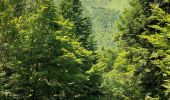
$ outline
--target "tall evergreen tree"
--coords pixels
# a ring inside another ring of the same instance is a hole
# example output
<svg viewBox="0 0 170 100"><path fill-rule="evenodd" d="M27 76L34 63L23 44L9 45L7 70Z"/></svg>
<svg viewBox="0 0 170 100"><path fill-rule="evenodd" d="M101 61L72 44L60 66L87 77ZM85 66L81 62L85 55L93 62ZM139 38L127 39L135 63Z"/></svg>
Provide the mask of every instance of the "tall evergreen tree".
<svg viewBox="0 0 170 100"><path fill-rule="evenodd" d="M74 22L74 34L78 39L79 37L79 40L82 44L82 46L89 50L95 50L95 43L93 39L91 38L93 38L92 29L92 25L91 21L89 17L84 17L83 14L83 8L80 0L62 0L61 5L61 13L65 19L69 19L73 24Z"/></svg>
<svg viewBox="0 0 170 100"><path fill-rule="evenodd" d="M131 3L131 9L124 12L124 14L119 25L118 24L119 30L119 32L115 38L117 40L118 46L118 50L125 52L126 65L123 66L127 69L131 67L135 69L134 74L135 77L140 78L140 81L138 81L138 85L143 87L142 88L141 93L144 93L144 95L148 94L152 97L159 97L162 99L167 99L169 95L164 92L166 89L163 85L165 82L165 80L169 80L169 71L167 62L169 62L169 52L168 54L169 46L169 40L167 36L169 33L169 31L167 27L169 27L169 13L167 9L169 9L168 5L169 1L163 1L137 0L133 0Z"/></svg>
<svg viewBox="0 0 170 100"><path fill-rule="evenodd" d="M89 70L93 63L92 52L86 49L79 43L79 39L75 34L75 25L67 19L62 17L58 17L56 8L54 2L51 0L44 0L46 1L39 0L32 2L31 0L23 1L24 4L22 13L16 14L18 11L13 10L17 4L15 3L23 3L21 2L17 2L3 1L6 2L1 5L9 9L3 9L1 20L3 22L1 25L2 31L0 35L2 39L9 39L1 44L10 48L4 47L8 50L3 50L9 52L9 56L3 54L4 56L2 60L1 67L3 67L3 63L8 56L9 65L15 71L7 78L1 77L1 81L2 81L1 90L2 99L31 99L35 100L40 99L59 99L64 97L73 98L81 96L86 95L90 89L88 85L89 77L86 73L87 70ZM8 26L13 22L15 23L6 29L2 26L5 22ZM5 19L13 12L15 17L9 17L12 19ZM6 36L6 34L11 32L11 34L15 33L14 37ZM11 44L6 44L10 41ZM1 73L2 76L5 73ZM11 3L11 5L8 4Z"/></svg>
<svg viewBox="0 0 170 100"><path fill-rule="evenodd" d="M60 12L63 17L63 18L67 19L73 23L74 24L73 29L73 36L78 39L78 40L81 44L81 46L88 50L92 51L91 59L90 63L88 60L84 62L86 64L84 65L86 68L83 72L89 75L89 81L86 82L84 86L85 87L87 87L83 89L86 91L87 95L93 95L91 94L98 95L99 93L100 79L100 75L96 74L98 73L87 71L90 70L92 68L93 64L95 64L97 59L95 51L96 50L95 43L94 38L93 40L92 28L92 24L90 18L83 15L83 8L80 0L62 0L61 5L60 3L61 8L60 6L61 11Z"/></svg>
<svg viewBox="0 0 170 100"><path fill-rule="evenodd" d="M24 5L24 0L20 0L20 2L17 2L17 0L9 1L11 0L1 0L0 3L0 16L1 14L0 21L0 56L1 56L0 61L1 79L0 80L1 87L0 92L0 96L2 100L4 95L8 95L8 91L5 91L6 88L8 88L8 84L10 79L9 77L14 73L14 64L16 64L16 59L15 55L17 51L18 53L19 48L18 44L20 44L20 36L18 33L17 26L16 28L17 23L16 19L21 15L25 4ZM21 9L18 11L16 10ZM18 6L19 5L21 6Z"/></svg>

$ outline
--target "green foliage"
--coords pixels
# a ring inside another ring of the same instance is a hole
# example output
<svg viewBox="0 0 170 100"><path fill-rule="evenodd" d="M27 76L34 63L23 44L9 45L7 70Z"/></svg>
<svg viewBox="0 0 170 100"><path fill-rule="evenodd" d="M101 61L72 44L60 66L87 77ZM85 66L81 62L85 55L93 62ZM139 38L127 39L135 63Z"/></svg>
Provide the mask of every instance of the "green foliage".
<svg viewBox="0 0 170 100"><path fill-rule="evenodd" d="M76 38L79 38L79 42L81 42L83 47L84 47L89 50L95 50L95 43L93 39L91 38L93 38L92 31L92 26L90 18L86 17L83 16L83 10L81 2L78 0L63 0L61 3L61 12L60 12L65 19L69 19L74 25L74 35L78 37Z"/></svg>
<svg viewBox="0 0 170 100"><path fill-rule="evenodd" d="M132 0L130 9L124 12L123 17L120 18L120 22L118 25L119 32L120 33L116 34L114 38L117 44L117 49L120 55L118 57L117 56L114 65L115 71L119 70L123 68L121 72L125 70L125 75L128 74L129 73L128 69L130 69L130 79L129 77L128 81L130 80L133 82L128 85L127 84L128 82L123 83L123 85L126 84L125 86L131 86L126 90L125 91L129 93L128 90L132 89L132 91L139 90L135 93L133 93L134 97L138 97L143 98L147 94L152 97L158 97L161 99L167 99L169 94L162 92L168 89L165 85L163 88L163 86L166 80L169 80L169 73L168 75L169 69L168 70L169 54L168 52L169 48L169 41L168 37L169 31L169 15L168 11L164 10L164 2L140 1L136 0ZM136 88L133 89L131 85L133 84L132 83L136 81L133 77L138 78L137 83L135 83L136 86L141 88L138 89ZM122 55L120 51L123 51L125 55L126 56ZM117 69L115 69L119 66L121 66ZM124 94L126 93L122 92L120 92ZM117 63L116 61L120 61ZM119 74L114 75L118 75L119 77ZM122 90L127 89L125 88ZM123 73L120 74L123 75Z"/></svg>
<svg viewBox="0 0 170 100"><path fill-rule="evenodd" d="M42 1L38 0L33 2L29 0L17 2L12 2L3 0L1 4L1 15L0 19L2 23L0 25L1 30L0 39L1 46L0 53L2 57L0 61L0 67L2 71L0 74L1 78L0 83L1 83L0 94L1 99L52 99L71 98L75 98L86 95L90 92L89 88L89 84L90 76L86 73L92 66L94 62L94 57L93 52L88 50L81 45L87 41L82 41L76 34L76 24L70 19L66 19L63 15L59 15L56 6L53 1L49 0ZM19 5L20 10L15 12L16 5ZM83 34L85 35L84 39L88 40L89 34ZM87 24L83 20L80 24ZM91 31L86 29L87 33Z"/></svg>
<svg viewBox="0 0 170 100"><path fill-rule="evenodd" d="M68 0L0 0L0 99L4 100L15 99L46 100L57 99L98 99L102 100L106 99L125 100L168 100L170 97L170 35L170 0L132 0L130 3L130 8L121 13L122 9L118 9L118 4L127 5L127 2L114 0L94 0L90 1ZM114 40L111 40L113 34L114 32ZM117 30L115 27L115 21L117 24ZM95 41L97 41L97 51ZM123 15L119 17L120 13Z"/></svg>
<svg viewBox="0 0 170 100"><path fill-rule="evenodd" d="M103 49L102 51L106 53L102 54L108 56L101 56L97 65L96 64L92 69L101 72L102 76L102 83L101 87L103 88L103 92L105 93L107 97L117 99L136 99L134 100L142 99L140 100L147 99L158 99L165 100L169 98L169 39L169 31L170 33L169 26L169 1L162 1L132 0L130 3L130 8L124 11L123 15L119 19L117 27L118 27L118 33L114 35L114 44L117 46L114 48L114 52L108 53Z"/></svg>
<svg viewBox="0 0 170 100"><path fill-rule="evenodd" d="M117 30L114 25L114 24L116 20L120 14L121 10L120 9L124 6L126 6L126 4L124 4L127 0L126 1L114 0L82 0L82 4L85 10L84 9L84 14L90 16L90 17L92 21L92 29L94 36L95 34L94 39L96 42L97 46L97 50L101 51L102 47L107 48L107 49L110 48L114 47L113 39L112 36ZM119 5L119 8L113 8L117 6L118 7Z"/></svg>

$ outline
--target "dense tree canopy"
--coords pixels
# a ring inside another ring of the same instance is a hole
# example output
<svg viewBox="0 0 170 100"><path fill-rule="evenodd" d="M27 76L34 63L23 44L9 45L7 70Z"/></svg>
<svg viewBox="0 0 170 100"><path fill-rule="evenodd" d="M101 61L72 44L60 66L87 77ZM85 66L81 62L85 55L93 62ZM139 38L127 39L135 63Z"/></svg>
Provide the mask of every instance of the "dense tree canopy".
<svg viewBox="0 0 170 100"><path fill-rule="evenodd" d="M115 59L120 59L121 54L124 57L122 62L117 63L116 62L114 67L119 66L119 70L120 69L124 67L124 71L128 73L130 70L133 74L134 75L130 77L135 77L139 79L138 84L141 88L140 90L143 95L143 96L148 95L152 97L158 97L163 99L163 100L168 98L169 94L170 93L164 92L167 91L169 86L165 85L166 81L169 80L169 52L168 54L169 48L169 42L168 35L170 31L169 30L169 17L170 19L169 12L165 9L169 9L169 5L164 5L170 2L168 1L158 1L136 0L132 0L131 5L132 6L129 10L125 11L123 15L120 19L120 23L118 25L119 33L115 35L115 41L117 41L117 48L119 53L117 58ZM133 72L131 69L135 70ZM140 97L141 99L141 94Z"/></svg>
<svg viewBox="0 0 170 100"><path fill-rule="evenodd" d="M87 94L87 92L90 92L88 85L89 78L86 72L92 65L94 61L93 52L88 50L81 45L86 42L77 37L75 33L75 24L69 18L65 18L64 15L58 15L57 10L53 1L49 0L41 1L43 0L38 0L34 2L27 0L23 0L16 2L6 1L1 1L1 37L1 53L2 57L1 62L1 69L4 73L1 73L1 85L2 83L1 92L1 97L3 98L23 99L21 98L30 99L56 98L67 97L76 97ZM90 29L85 31L89 34L85 34L87 39L90 33ZM85 24L85 22L78 22L81 23ZM79 88L87 89L82 91L83 90Z"/></svg>
<svg viewBox="0 0 170 100"><path fill-rule="evenodd" d="M170 19L170 0L131 0L127 9L125 9L121 14L122 8L118 10L106 8L105 2L113 4L113 0L99 1L99 6L91 4L94 11L94 15L90 14L86 14L82 1L88 5L88 1L74 0L0 0L0 99L5 100L20 100L24 99L33 100L57 100L64 99L68 100L72 99L89 100L140 100L150 100L154 99L163 100L168 100L170 97ZM99 35L107 37L106 40L101 40L97 38ZM94 0L89 2L97 4ZM114 32L113 39L112 36L112 32ZM101 14L101 18L97 16ZM107 43L104 45L99 43ZM96 49L100 47L100 51ZM95 29L100 29L97 31L93 29ZM96 39L98 39L96 45Z"/></svg>

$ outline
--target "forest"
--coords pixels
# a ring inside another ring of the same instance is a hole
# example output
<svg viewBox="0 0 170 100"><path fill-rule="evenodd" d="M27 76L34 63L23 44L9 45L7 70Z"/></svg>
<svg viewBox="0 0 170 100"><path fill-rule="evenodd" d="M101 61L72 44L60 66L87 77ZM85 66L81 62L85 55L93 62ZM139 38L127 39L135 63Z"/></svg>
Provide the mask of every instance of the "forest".
<svg viewBox="0 0 170 100"><path fill-rule="evenodd" d="M170 0L0 0L0 100L170 100Z"/></svg>

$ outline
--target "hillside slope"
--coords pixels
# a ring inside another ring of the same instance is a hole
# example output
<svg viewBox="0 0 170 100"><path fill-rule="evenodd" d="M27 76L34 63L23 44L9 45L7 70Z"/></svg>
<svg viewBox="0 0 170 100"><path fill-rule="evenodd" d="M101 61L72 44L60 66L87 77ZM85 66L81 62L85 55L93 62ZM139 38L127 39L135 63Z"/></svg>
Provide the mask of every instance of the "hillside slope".
<svg viewBox="0 0 170 100"><path fill-rule="evenodd" d="M116 20L119 16L125 7L126 8L128 5L128 0L82 0L82 3L85 9L85 14L86 14L91 17L93 25L93 31L95 35L95 39L98 45L98 50L99 50L103 47L107 49L108 48L112 48L114 45L112 38L112 36L116 31L115 25L114 24Z"/></svg>

